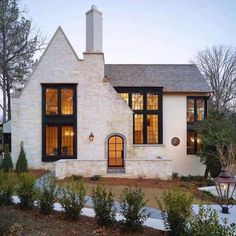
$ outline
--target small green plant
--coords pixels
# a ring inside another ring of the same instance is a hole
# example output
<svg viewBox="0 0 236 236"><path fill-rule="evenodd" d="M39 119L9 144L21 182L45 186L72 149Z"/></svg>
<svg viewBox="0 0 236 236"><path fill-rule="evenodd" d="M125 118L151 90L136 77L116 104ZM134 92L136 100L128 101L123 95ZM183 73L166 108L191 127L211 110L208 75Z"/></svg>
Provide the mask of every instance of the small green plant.
<svg viewBox="0 0 236 236"><path fill-rule="evenodd" d="M34 184L35 178L27 173L23 173L19 175L18 180L17 194L20 200L20 206L23 208L29 208L33 207L34 201L36 198L36 188Z"/></svg>
<svg viewBox="0 0 236 236"><path fill-rule="evenodd" d="M56 201L57 193L57 189L54 176L50 175L51 176L47 176L41 180L43 182L39 183L41 187L38 188L37 193L37 203L42 213L46 215L46 214L50 214L53 210L54 208L54 204Z"/></svg>
<svg viewBox="0 0 236 236"><path fill-rule="evenodd" d="M178 190L171 190L169 191L164 191L160 200L157 201L158 205L162 212L162 216L166 230L170 231L170 235L177 236L179 236L184 235L185 229L187 222L187 221L191 214L191 205L193 200L193 196L191 195L186 195L185 193L181 192Z"/></svg>
<svg viewBox="0 0 236 236"><path fill-rule="evenodd" d="M141 188L125 188L122 193L120 198L121 202L120 201L121 209L121 213L125 219L123 222L125 227L127 231L138 231L142 230L144 221L149 217L149 215L144 207L145 207L146 203L144 194Z"/></svg>
<svg viewBox="0 0 236 236"><path fill-rule="evenodd" d="M115 212L116 210L114 206L114 196L111 191L106 191L106 188L105 190L104 186L97 185L97 187L93 189L92 197L93 205L94 205L95 217L97 221L98 224L103 225L112 225L115 221Z"/></svg>
<svg viewBox="0 0 236 236"><path fill-rule="evenodd" d="M175 179L179 179L179 176L177 172L173 172L172 175L172 179L174 180Z"/></svg>
<svg viewBox="0 0 236 236"><path fill-rule="evenodd" d="M187 235L198 236L235 236L236 234L236 224L228 224L228 222L227 218L222 219L222 225L219 221L219 218L217 213L215 209L214 211L210 206L206 207L200 206L198 215L194 217L190 220L186 231Z"/></svg>
<svg viewBox="0 0 236 236"><path fill-rule="evenodd" d="M74 220L78 218L81 213L81 211L85 204L86 200L85 201L86 192L84 186L82 182L78 183L74 183L65 187L61 189L60 198L59 196L59 201L63 208L67 217Z"/></svg>
<svg viewBox="0 0 236 236"><path fill-rule="evenodd" d="M20 152L16 165L16 171L18 174L23 172L27 172L28 170L28 165L24 149L23 140L20 145Z"/></svg>
<svg viewBox="0 0 236 236"><path fill-rule="evenodd" d="M76 181L82 181L83 179L83 175L72 175L73 180Z"/></svg>
<svg viewBox="0 0 236 236"><path fill-rule="evenodd" d="M11 204L12 202L12 197L14 193L15 187L15 183L12 178L10 178L7 174L0 171L0 205L5 204Z"/></svg>
<svg viewBox="0 0 236 236"><path fill-rule="evenodd" d="M91 177L91 180L96 181L100 180L101 179L101 175L95 175Z"/></svg>
<svg viewBox="0 0 236 236"><path fill-rule="evenodd" d="M5 149L4 158L2 161L1 165L1 169L5 172L9 172L13 170L13 164L11 156L9 150L9 146L7 145L5 145Z"/></svg>

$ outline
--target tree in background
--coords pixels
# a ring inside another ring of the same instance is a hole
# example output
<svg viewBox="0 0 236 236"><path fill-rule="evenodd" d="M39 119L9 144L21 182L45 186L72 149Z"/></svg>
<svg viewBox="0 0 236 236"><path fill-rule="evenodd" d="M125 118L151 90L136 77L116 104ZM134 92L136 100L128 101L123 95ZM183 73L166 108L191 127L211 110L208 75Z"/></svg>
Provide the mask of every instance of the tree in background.
<svg viewBox="0 0 236 236"><path fill-rule="evenodd" d="M204 50L199 52L194 62L196 63L199 69L203 75L208 81L213 91L213 95L211 99L211 103L212 107L218 111L222 111L235 110L236 108L236 49L228 46L224 46L215 46L211 48L208 48Z"/></svg>
<svg viewBox="0 0 236 236"><path fill-rule="evenodd" d="M3 113L3 123L7 120L11 119L11 114L10 93L17 91L22 89L27 79L27 77L32 70L36 62L34 57L36 52L42 49L42 47L44 44L44 39L39 32L33 33L31 21L24 17L26 10L20 10L18 6L18 0L1 0L0 3L0 87L2 91L3 97L3 103L4 104L0 105Z"/></svg>
<svg viewBox="0 0 236 236"><path fill-rule="evenodd" d="M8 172L13 170L13 164L11 156L9 150L9 146L7 145L5 145L5 149L4 158L1 164L0 169L3 169L4 172Z"/></svg>
<svg viewBox="0 0 236 236"><path fill-rule="evenodd" d="M216 111L210 111L207 118L199 123L196 128L199 135L200 135L202 143L202 150L198 153L200 157L202 162L206 165L205 177L207 177L209 172L212 177L217 177L222 167L218 147L224 148L225 152L231 155L231 147L236 145L236 115L231 113L224 113Z"/></svg>

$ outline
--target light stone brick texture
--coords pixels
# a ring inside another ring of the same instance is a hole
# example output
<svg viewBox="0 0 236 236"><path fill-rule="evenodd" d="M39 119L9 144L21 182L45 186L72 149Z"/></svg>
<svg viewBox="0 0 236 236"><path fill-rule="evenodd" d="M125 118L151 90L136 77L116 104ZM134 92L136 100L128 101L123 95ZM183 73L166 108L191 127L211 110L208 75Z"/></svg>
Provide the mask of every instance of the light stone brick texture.
<svg viewBox="0 0 236 236"><path fill-rule="evenodd" d="M203 173L203 167L199 162L199 158L195 156L186 156L186 94L163 94L163 145L133 145L133 112L128 106L120 97L115 90L104 78L104 57L102 53L84 53L84 60L79 60L60 27L55 34L24 89L19 96L12 97L12 156L14 164L16 163L20 149L20 142L23 141L28 163L30 168L41 168L54 170L58 178L63 178L72 174L81 174L87 176L91 176L97 174L104 176L113 176L107 173L107 160L106 141L108 136L114 133L118 133L125 137L126 143L125 166L125 174L119 174L113 175L119 177L136 177L143 174L146 178L156 178L167 179L171 177L172 171L182 174L199 174ZM77 83L77 160L62 160L52 163L46 163L42 162L42 90L41 83ZM171 138L175 136L179 137L181 141L179 146L175 147L171 145ZM94 135L94 142L89 141L89 136L92 131Z"/></svg>

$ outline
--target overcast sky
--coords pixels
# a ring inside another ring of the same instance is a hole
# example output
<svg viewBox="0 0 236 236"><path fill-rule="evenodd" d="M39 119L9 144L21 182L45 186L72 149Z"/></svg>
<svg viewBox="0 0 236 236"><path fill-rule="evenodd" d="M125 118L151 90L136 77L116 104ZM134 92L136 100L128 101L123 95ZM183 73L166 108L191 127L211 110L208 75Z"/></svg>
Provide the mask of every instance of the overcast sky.
<svg viewBox="0 0 236 236"><path fill-rule="evenodd" d="M85 50L85 12L89 10L94 3L103 14L104 37L103 44L106 63L189 63L192 58L201 50L208 46L224 44L236 46L236 0L91 0L20 0L21 4L29 10L28 16L32 19L35 26L50 39L58 26L61 25L80 58Z"/></svg>

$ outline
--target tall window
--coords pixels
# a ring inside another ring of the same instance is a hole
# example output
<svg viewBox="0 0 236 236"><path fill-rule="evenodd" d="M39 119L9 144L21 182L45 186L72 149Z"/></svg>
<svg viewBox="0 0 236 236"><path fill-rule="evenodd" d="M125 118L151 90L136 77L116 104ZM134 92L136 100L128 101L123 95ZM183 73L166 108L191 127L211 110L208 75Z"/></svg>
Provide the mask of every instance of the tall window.
<svg viewBox="0 0 236 236"><path fill-rule="evenodd" d="M133 129L134 131L133 136L133 140L134 144L162 144L162 88L157 88L143 87L145 88L133 87L124 88L122 87L116 87L116 89L119 94L126 102L130 106L134 112L133 121Z"/></svg>
<svg viewBox="0 0 236 236"><path fill-rule="evenodd" d="M76 85L72 84L43 84L42 87L42 142L43 146L42 155L42 161L54 161L65 158L68 159L76 159L76 128L77 124L76 119L77 115L76 112Z"/></svg>
<svg viewBox="0 0 236 236"><path fill-rule="evenodd" d="M195 127L196 123L202 120L206 117L207 113L207 97L187 97L187 154L192 155L196 154L197 152L201 150L201 139L200 137L195 130Z"/></svg>

